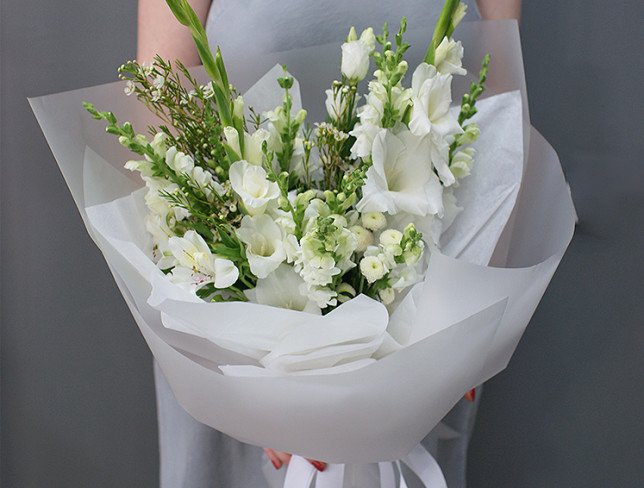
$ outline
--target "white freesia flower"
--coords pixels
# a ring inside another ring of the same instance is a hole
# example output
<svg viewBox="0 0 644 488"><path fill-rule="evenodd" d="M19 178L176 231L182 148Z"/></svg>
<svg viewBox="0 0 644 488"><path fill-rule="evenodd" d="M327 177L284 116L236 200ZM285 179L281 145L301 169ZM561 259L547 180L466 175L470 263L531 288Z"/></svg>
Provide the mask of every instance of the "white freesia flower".
<svg viewBox="0 0 644 488"><path fill-rule="evenodd" d="M189 230L181 237L174 236L169 238L168 245L177 263L170 276L171 281L183 287L194 291L212 282L216 288L226 288L233 285L239 277L239 271L231 260L224 259L212 254L207 244L201 236L193 230Z"/></svg>
<svg viewBox="0 0 644 488"><path fill-rule="evenodd" d="M416 137L410 131L404 131L396 135L383 128L375 138L372 153L372 165L366 173L367 178L363 188L363 197L355 207L362 212L384 212L395 214L401 211L416 215L438 214L442 213L442 187L438 179L431 169L429 157L430 151L426 139Z"/></svg>
<svg viewBox="0 0 644 488"><path fill-rule="evenodd" d="M462 67L463 48L461 42L445 37L437 47L435 51L435 58L434 63L438 72L442 74L451 74L464 75L468 72Z"/></svg>
<svg viewBox="0 0 644 488"><path fill-rule="evenodd" d="M269 202L279 197L280 191L277 184L268 180L266 171L262 167L248 163L247 161L241 160L232 164L229 170L229 178L232 188L239 197L249 214L254 215L260 214L264 212Z"/></svg>
<svg viewBox="0 0 644 488"><path fill-rule="evenodd" d="M455 115L450 112L452 75L438 73L435 67L426 63L421 63L413 73L412 82L413 105L409 127L412 133L418 136L424 136L431 133L445 138L461 132L462 130Z"/></svg>
<svg viewBox="0 0 644 488"><path fill-rule="evenodd" d="M270 216L265 214L253 216L245 216L242 220L240 228L235 233L246 246L246 255L248 259L251 272L259 278L265 278L277 268L286 259L286 254L282 239L282 232L280 228Z"/></svg>
<svg viewBox="0 0 644 488"><path fill-rule="evenodd" d="M191 172L194 167L194 161L191 156L187 155L182 152L177 150L176 146L171 146L167 151L165 155L165 161L168 166L169 167L178 174Z"/></svg>
<svg viewBox="0 0 644 488"><path fill-rule="evenodd" d="M260 304L301 311L317 314L321 313L320 309L315 302L309 299L306 294L301 294L301 287L305 284L303 280L290 265L282 264L273 272L263 279L258 279L256 288L248 290L244 292L251 302Z"/></svg>
<svg viewBox="0 0 644 488"><path fill-rule="evenodd" d="M350 80L356 82L365 78L369 69L369 57L375 46L375 36L371 27L363 31L359 39L346 41L341 47L342 51L341 71L344 76ZM349 38L355 37L355 29L352 28L352 33L350 33Z"/></svg>
<svg viewBox="0 0 644 488"><path fill-rule="evenodd" d="M229 126L224 128L224 135L228 144L242 159L247 161L252 164L261 165L263 160L263 155L262 148L263 142L268 140L270 136L269 132L264 129L258 129L252 134L244 133L244 146L243 155L240 148L239 133L234 127Z"/></svg>

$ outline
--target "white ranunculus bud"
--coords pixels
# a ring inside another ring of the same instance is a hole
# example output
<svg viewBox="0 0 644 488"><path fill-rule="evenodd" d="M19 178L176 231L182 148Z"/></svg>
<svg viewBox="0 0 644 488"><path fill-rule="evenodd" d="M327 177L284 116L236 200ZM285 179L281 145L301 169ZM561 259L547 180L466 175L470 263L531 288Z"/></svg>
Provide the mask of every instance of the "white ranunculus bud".
<svg viewBox="0 0 644 488"><path fill-rule="evenodd" d="M383 213L379 212L364 212L361 218L362 224L367 230L377 231L383 228L387 224L386 218Z"/></svg>
<svg viewBox="0 0 644 488"><path fill-rule="evenodd" d="M403 235L400 231L393 229L389 229L382 232L379 239L381 244L384 246L395 246L400 245Z"/></svg>
<svg viewBox="0 0 644 488"><path fill-rule="evenodd" d="M386 274L387 270L378 256L365 256L360 262L360 270L363 275L367 279L368 283L373 283L384 276Z"/></svg>
<svg viewBox="0 0 644 488"><path fill-rule="evenodd" d="M368 230L361 226L355 225L349 229L356 237L357 241L356 250L358 252L364 252L373 242L373 234Z"/></svg>

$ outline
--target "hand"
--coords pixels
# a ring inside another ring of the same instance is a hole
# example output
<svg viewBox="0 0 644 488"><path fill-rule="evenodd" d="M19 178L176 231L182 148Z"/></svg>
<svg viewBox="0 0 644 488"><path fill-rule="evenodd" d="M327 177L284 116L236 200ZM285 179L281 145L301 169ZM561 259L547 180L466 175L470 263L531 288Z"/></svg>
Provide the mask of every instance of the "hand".
<svg viewBox="0 0 644 488"><path fill-rule="evenodd" d="M284 452L280 451L276 451L268 448L264 448L264 452L271 461L275 468L276 469L280 469L284 465L288 465L291 458L291 454ZM326 467L326 463L319 461L307 459L319 472L323 471Z"/></svg>

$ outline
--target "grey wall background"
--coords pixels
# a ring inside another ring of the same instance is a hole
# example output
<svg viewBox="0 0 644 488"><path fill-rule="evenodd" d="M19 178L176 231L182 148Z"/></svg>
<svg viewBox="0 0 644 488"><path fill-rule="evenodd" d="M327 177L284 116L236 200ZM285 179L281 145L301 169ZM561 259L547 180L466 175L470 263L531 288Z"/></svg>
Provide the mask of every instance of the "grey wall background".
<svg viewBox="0 0 644 488"><path fill-rule="evenodd" d="M571 185L580 218L577 234L508 369L487 384L470 453L470 487L641 487L643 478L644 424L641 413L644 402L644 261L641 256L644 240L644 135L642 94L644 67L641 59L643 6L640 0L525 1L521 28L533 123L557 149ZM0 427L1 486L9 488L54 487L157 487L156 423L151 358L97 250L88 238L61 176L25 98L114 80L116 66L134 55L136 19L135 0L56 0L2 0L0 4L0 169L1 350Z"/></svg>

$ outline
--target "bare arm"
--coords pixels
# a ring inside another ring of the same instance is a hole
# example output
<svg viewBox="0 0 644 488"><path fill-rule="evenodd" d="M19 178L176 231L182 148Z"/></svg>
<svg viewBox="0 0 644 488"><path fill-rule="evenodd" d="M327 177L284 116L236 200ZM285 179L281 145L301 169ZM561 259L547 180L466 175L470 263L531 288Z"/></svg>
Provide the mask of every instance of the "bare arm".
<svg viewBox="0 0 644 488"><path fill-rule="evenodd" d="M191 36L189 30L177 21L164 0L138 0L138 30L137 59L142 62L149 62L157 54L168 60L180 59L187 66L199 65L200 61ZM190 0L191 5L204 24L212 0Z"/></svg>
<svg viewBox="0 0 644 488"><path fill-rule="evenodd" d="M502 19L515 19L519 20L521 12L521 0L477 0L477 4L482 18L487 20Z"/></svg>

